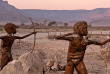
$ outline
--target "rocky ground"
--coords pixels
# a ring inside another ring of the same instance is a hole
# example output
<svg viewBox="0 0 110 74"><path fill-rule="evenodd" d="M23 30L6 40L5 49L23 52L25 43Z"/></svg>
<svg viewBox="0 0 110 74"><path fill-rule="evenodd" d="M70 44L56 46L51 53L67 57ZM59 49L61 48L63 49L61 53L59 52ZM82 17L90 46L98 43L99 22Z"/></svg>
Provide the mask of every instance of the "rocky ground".
<svg viewBox="0 0 110 74"><path fill-rule="evenodd" d="M59 62L60 60L60 64L66 64L66 59L69 42L68 41L64 41L52 39L48 39L47 36L47 34L38 33L36 36L37 40L36 38L36 45L34 51L35 52L39 53L38 54L42 59L45 63L46 64L49 60L54 59L55 55L59 56L58 57ZM87 70L89 74L106 74L107 71L104 63L104 60L101 55L100 50L103 50L105 54L106 52L106 48L108 49L109 49L108 45L107 47L102 49L99 47L101 46L91 45L88 47L87 48L85 55L84 60ZM32 50L33 46L33 35L25 39L21 40L16 40L13 45L12 50L12 54L14 59L18 59L21 55ZM52 71L50 71L50 74L64 74L64 71L60 72L62 71L56 71L58 72ZM93 37L93 39L101 40L101 37ZM109 65L110 61L108 56L107 58L109 59L107 61ZM25 34L16 34L22 36ZM74 72L77 74L76 71Z"/></svg>

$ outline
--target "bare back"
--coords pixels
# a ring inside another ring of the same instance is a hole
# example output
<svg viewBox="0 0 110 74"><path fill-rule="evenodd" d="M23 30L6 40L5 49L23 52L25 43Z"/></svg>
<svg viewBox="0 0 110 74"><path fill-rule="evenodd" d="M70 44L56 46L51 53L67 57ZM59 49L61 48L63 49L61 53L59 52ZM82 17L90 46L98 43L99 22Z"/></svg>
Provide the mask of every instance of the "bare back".
<svg viewBox="0 0 110 74"><path fill-rule="evenodd" d="M12 46L12 45L15 39L15 37L11 36L4 36L1 40L1 49L6 48L10 48L10 51Z"/></svg>

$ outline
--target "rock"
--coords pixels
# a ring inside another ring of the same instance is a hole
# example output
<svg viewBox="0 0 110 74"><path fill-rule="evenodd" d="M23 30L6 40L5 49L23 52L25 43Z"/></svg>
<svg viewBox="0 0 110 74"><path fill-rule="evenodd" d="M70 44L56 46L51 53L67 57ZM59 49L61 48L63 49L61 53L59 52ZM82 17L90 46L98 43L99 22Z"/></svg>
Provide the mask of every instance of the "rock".
<svg viewBox="0 0 110 74"><path fill-rule="evenodd" d="M55 62L53 66L50 68L54 71L58 71L59 70L58 66L59 65Z"/></svg>
<svg viewBox="0 0 110 74"><path fill-rule="evenodd" d="M58 66L60 71L65 71L66 65L62 64L58 64L60 65Z"/></svg>
<svg viewBox="0 0 110 74"><path fill-rule="evenodd" d="M2 70L0 74L25 74L23 68L21 64L18 60L13 60L13 61L8 63Z"/></svg>
<svg viewBox="0 0 110 74"><path fill-rule="evenodd" d="M65 71L65 69L66 65L62 64L58 64L54 61L52 59L48 61L47 65L46 65L49 70L58 71Z"/></svg>
<svg viewBox="0 0 110 74"><path fill-rule="evenodd" d="M34 53L27 52L29 53L26 53L19 57L19 59L18 59L21 63L24 70L25 74L43 74L46 67L44 63L37 54L33 52Z"/></svg>
<svg viewBox="0 0 110 74"><path fill-rule="evenodd" d="M60 60L58 54L56 54L54 58L54 62L55 61L53 66L50 68L54 71L58 71L59 70L58 66L60 62L58 61Z"/></svg>
<svg viewBox="0 0 110 74"><path fill-rule="evenodd" d="M46 67L44 63L37 54L33 52L34 53L27 52L29 53L26 53L21 56L20 56L18 60L13 60L13 61L8 63L3 69L0 74L44 74L45 70L46 72ZM45 73L48 74L48 73L49 72Z"/></svg>
<svg viewBox="0 0 110 74"><path fill-rule="evenodd" d="M53 66L55 61L51 60L49 60L46 66L48 67L52 67Z"/></svg>

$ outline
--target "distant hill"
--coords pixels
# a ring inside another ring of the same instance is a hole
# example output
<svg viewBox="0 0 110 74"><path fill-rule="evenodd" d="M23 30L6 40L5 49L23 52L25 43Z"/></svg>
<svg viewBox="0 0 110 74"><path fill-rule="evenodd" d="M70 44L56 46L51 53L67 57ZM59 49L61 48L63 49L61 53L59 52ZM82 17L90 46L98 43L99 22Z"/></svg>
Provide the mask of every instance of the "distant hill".
<svg viewBox="0 0 110 74"><path fill-rule="evenodd" d="M17 9L13 6L8 4L8 3L9 2L5 1L0 0L0 23L5 23L10 22L19 23L23 20L26 20L27 16L24 15L23 12L18 9Z"/></svg>
<svg viewBox="0 0 110 74"><path fill-rule="evenodd" d="M22 11L7 3L9 2L1 0L0 1L0 25L3 24L7 23L8 22L12 22L17 24L26 23L24 22L29 23L30 23L30 22L29 18L32 16L28 15L30 16L24 15L26 14ZM32 17L33 21L41 22L46 19L42 18Z"/></svg>
<svg viewBox="0 0 110 74"><path fill-rule="evenodd" d="M35 18L35 17L40 18L44 18L56 21L60 21L64 22L75 23L77 21L82 21L82 20L86 21L90 23L91 22L105 17L110 16L110 8L96 8L98 9L88 10L45 10L31 9L23 9L22 11L29 16L31 16ZM105 25L109 25L109 23L106 23L109 22L110 20L110 18L107 19L106 20L105 18L106 22L103 20L101 21L102 20L93 23L96 25L97 23L101 23L99 25L104 22L107 24Z"/></svg>
<svg viewBox="0 0 110 74"><path fill-rule="evenodd" d="M33 21L36 22L40 23L44 21L42 20L47 20L48 22L53 21L57 21L58 25L61 25L66 22L70 24L68 25L73 25L75 22L80 21L87 21L89 23L93 21L98 20L105 17L110 16L110 8L98 8L91 10L46 10L30 9L18 9L13 6L7 3L9 2L1 0L0 1L0 24L10 22L17 23L21 24L19 23L23 23L27 21L28 19L29 21L29 17L32 17ZM94 25L109 25L110 23L110 18L108 18L92 23Z"/></svg>

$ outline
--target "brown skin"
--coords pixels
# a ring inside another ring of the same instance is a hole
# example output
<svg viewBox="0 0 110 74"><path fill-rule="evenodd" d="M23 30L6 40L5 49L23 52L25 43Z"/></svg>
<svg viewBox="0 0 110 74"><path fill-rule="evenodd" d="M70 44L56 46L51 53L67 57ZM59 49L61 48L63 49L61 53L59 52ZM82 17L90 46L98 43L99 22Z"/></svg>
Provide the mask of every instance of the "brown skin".
<svg viewBox="0 0 110 74"><path fill-rule="evenodd" d="M74 37L65 37L73 34L75 33L69 33L61 36L57 36L56 39L61 40L65 40L69 41L69 47L67 57L67 63L65 71L65 74L73 74L74 70L74 68L75 68L78 74L88 74L84 63L83 60L85 53L85 52L87 45L95 44L96 45L103 45L110 41L110 39L107 40L103 42L99 42L90 40L86 41L83 39L83 36L87 36L88 32L87 31L87 27L83 27L81 31L76 38Z"/></svg>
<svg viewBox="0 0 110 74"><path fill-rule="evenodd" d="M1 60L1 71L5 65L6 66L9 62L13 60L11 52L11 48L13 44L14 40L19 39L23 39L33 34L36 34L36 32L33 32L31 33L21 37L17 36L13 36L12 34L14 33L9 34L9 32L6 36L2 36L0 37L1 41L1 51L2 55Z"/></svg>

